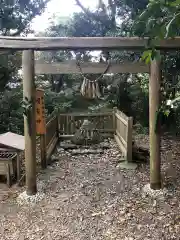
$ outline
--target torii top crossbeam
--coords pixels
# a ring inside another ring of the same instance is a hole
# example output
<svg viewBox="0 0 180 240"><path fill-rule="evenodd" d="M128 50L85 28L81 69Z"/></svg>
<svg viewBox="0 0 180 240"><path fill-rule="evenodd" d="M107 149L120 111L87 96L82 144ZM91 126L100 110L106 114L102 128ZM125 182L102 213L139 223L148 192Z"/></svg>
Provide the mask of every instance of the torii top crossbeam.
<svg viewBox="0 0 180 240"><path fill-rule="evenodd" d="M12 37L0 36L0 48L1 50L5 49L24 50L30 49L35 50L57 50L62 49L66 50L87 49L91 50L110 49L133 50L138 50L143 49L147 46L148 42L148 38L144 38L130 37L129 38L123 37L63 37L59 38L57 37L53 38L49 37L30 38L26 37ZM180 36L172 39L156 40L155 45L157 49L167 50L180 49Z"/></svg>

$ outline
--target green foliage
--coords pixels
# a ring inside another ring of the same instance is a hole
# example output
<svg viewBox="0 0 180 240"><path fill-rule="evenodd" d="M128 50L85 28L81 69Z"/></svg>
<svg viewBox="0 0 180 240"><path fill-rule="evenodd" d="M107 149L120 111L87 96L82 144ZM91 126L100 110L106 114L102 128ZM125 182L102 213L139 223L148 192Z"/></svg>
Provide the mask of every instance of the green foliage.
<svg viewBox="0 0 180 240"><path fill-rule="evenodd" d="M47 90L45 93L45 106L47 113L47 115L51 114L55 109L55 111L64 112L69 111L72 105L73 99L68 99L64 94L52 92L51 90Z"/></svg>
<svg viewBox="0 0 180 240"><path fill-rule="evenodd" d="M18 36L21 34L25 35L30 32L29 26L32 19L36 16L41 14L49 0L2 0L0 3L0 35L9 36ZM15 53L12 51L3 55L0 52L0 91L4 91L4 89L9 83L13 82L18 81L17 72L21 65L21 53Z"/></svg>
<svg viewBox="0 0 180 240"><path fill-rule="evenodd" d="M112 108L112 106L110 102L105 102L103 103L102 103L94 105L88 107L88 110L91 112L105 112L110 109Z"/></svg>
<svg viewBox="0 0 180 240"><path fill-rule="evenodd" d="M140 134L147 135L149 131L148 128L149 127L145 127L139 123L137 123L133 126L133 130L134 130L136 134Z"/></svg>
<svg viewBox="0 0 180 240"><path fill-rule="evenodd" d="M3 35L7 35L16 36L21 34L25 29L28 31L27 27L28 25L34 17L41 14L46 5L49 0L2 0L0 3L0 10L1 8L0 15L0 34Z"/></svg>
<svg viewBox="0 0 180 240"><path fill-rule="evenodd" d="M8 131L10 131L22 134L23 132L23 110L21 106L22 98L22 88L15 88L17 89L7 90L3 93L0 94L0 110L1 114L0 115L0 132L2 133Z"/></svg>
<svg viewBox="0 0 180 240"><path fill-rule="evenodd" d="M180 13L180 2L176 0L175 1L171 0L162 0L158 1L154 0L149 0L149 2L146 7L137 19L135 26L135 34L139 35L140 36L148 36L152 38L160 39L170 37L172 37L176 35L179 35ZM143 28L143 33L142 31Z"/></svg>
<svg viewBox="0 0 180 240"><path fill-rule="evenodd" d="M0 93L0 110L1 114L0 115L0 133L6 132L7 131L11 131L16 133L23 134L23 129L24 123L23 118L23 114L28 115L28 110L31 105L28 101L23 102L23 97L22 86L9 90L7 90L2 93ZM71 110L74 102L76 101L73 96L69 97L70 96L65 96L64 94L52 92L51 90L47 90L45 93L45 100L46 118L49 119L49 117L52 113L57 112L66 112ZM82 102L82 97L81 100Z"/></svg>
<svg viewBox="0 0 180 240"><path fill-rule="evenodd" d="M158 60L162 59L161 58L160 51L158 51L154 48L152 46L152 49L149 49L145 51L144 52L142 55L141 59L143 62L144 60L146 64L148 64L155 59Z"/></svg>

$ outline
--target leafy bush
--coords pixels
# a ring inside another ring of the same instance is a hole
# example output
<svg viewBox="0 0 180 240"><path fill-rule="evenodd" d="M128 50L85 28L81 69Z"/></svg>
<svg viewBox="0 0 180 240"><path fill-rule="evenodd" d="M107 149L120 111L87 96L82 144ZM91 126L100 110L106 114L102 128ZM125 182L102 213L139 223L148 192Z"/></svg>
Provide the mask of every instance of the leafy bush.
<svg viewBox="0 0 180 240"><path fill-rule="evenodd" d="M16 132L17 133L22 134L23 132L23 110L21 107L22 95L23 97L22 88L20 87L10 90L7 90L3 93L0 94L0 132L2 133L8 131Z"/></svg>

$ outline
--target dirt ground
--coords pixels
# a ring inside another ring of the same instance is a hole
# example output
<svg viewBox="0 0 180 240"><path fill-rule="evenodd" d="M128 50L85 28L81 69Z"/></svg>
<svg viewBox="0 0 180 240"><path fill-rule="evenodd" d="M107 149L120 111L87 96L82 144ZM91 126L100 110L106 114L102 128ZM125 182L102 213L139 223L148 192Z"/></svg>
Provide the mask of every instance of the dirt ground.
<svg viewBox="0 0 180 240"><path fill-rule="evenodd" d="M34 206L18 206L16 199L20 192L24 192L24 188L19 188L14 185L11 189L7 189L5 185L1 184L0 203L0 239L5 240L17 239L22 240L39 239L76 240L126 240L141 239L143 240L152 239L156 240L161 239L180 239L180 208L179 204L180 194L180 141L175 141L167 139L162 141L162 179L167 191L163 198L155 198L143 195L142 189L149 181L149 164L145 163L139 164L138 169L134 171L127 171L120 170L117 166L120 156L118 148L112 140L109 144L111 148L107 150L102 154L92 155L71 156L71 154L58 149L59 153L54 156L60 159L38 175L40 190L45 192L45 198ZM148 137L139 135L135 138L138 145L148 145Z"/></svg>

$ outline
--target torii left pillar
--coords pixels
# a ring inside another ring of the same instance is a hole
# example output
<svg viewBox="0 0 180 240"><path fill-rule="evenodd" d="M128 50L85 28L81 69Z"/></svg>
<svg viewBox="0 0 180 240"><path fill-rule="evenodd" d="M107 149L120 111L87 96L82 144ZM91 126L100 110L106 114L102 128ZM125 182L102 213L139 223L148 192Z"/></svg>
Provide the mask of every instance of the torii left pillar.
<svg viewBox="0 0 180 240"><path fill-rule="evenodd" d="M159 60L154 59L151 63L150 67L150 71L149 92L149 116L150 136L150 185L152 189L157 190L161 188L161 164L160 143L160 125L157 126L157 115L160 108L160 93L161 73L161 61ZM154 129L157 127L159 129Z"/></svg>
<svg viewBox="0 0 180 240"><path fill-rule="evenodd" d="M37 192L36 171L36 128L35 107L35 101L36 91L35 87L34 70L34 51L30 50L24 50L23 52L22 59L23 81L23 95L24 101L30 102L29 103L29 109L27 104L27 115L24 115L24 126L25 146L25 160L26 182L26 191L27 195L35 195Z"/></svg>

